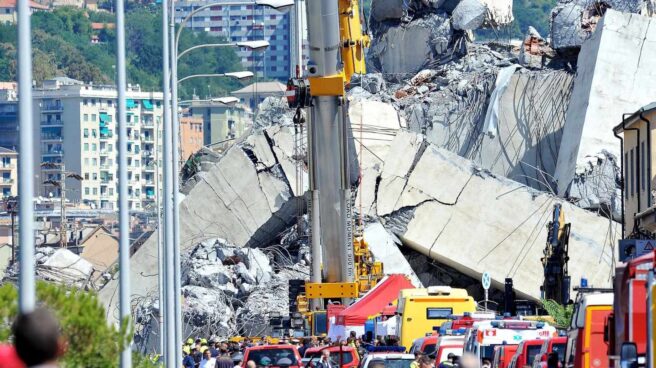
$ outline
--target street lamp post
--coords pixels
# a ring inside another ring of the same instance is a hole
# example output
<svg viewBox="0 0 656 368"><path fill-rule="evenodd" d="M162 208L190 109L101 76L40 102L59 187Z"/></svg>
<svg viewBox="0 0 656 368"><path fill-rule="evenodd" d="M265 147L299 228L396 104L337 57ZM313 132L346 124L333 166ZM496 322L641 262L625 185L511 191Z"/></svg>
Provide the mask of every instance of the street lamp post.
<svg viewBox="0 0 656 368"><path fill-rule="evenodd" d="M178 157L179 145L178 96L178 82L177 72L178 48L180 35L187 22L197 13L215 5L252 5L254 2L223 2L208 4L195 9L182 20L176 34L175 29L175 5L174 0L169 0L171 9L169 28L170 35L169 39L164 35L164 47L166 48L168 41L170 49L170 77L167 72L169 59L164 61L165 67L164 79L165 87L168 82L171 88L171 104L170 115L172 128L171 132L172 137L163 137L170 140L172 157L170 157L173 175L165 179L172 180L173 197L171 202L173 217L172 241L173 245L173 266L174 284L171 291L175 294L173 307L175 322L174 337L175 345L182 342L182 316L180 303L181 287L180 254L179 242L180 238L179 229L179 162ZM280 9L294 5L294 0L255 0L255 4ZM174 356L178 364L181 360L181 354L180 349L176 349ZM166 10L163 10L164 20L166 20ZM171 300L171 296L167 296L167 303ZM162 6L166 9L166 1ZM224 76L231 76L229 72ZM163 32L167 33L165 26ZM166 51L165 57L169 56ZM172 355L168 352L167 357ZM165 148L168 143L164 143ZM167 312L171 310L167 308Z"/></svg>
<svg viewBox="0 0 656 368"><path fill-rule="evenodd" d="M190 79L197 78L223 77L231 77L239 80L248 78L253 77L253 73L249 71L242 71L238 72L221 73L211 74L196 74L184 77L176 81L178 84ZM176 106L178 105L176 102Z"/></svg>

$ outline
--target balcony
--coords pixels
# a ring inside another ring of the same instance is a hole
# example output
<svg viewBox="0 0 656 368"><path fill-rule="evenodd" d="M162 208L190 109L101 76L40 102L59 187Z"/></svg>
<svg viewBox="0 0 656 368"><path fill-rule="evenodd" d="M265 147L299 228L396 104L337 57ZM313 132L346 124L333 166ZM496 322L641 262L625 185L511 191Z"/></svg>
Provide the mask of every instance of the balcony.
<svg viewBox="0 0 656 368"><path fill-rule="evenodd" d="M48 112L55 111L53 112L59 111L63 111L63 104L60 102L44 102L42 111L44 112Z"/></svg>
<svg viewBox="0 0 656 368"><path fill-rule="evenodd" d="M143 170L147 172L154 172L155 170L155 165L153 164L148 164L150 165L145 165L143 166Z"/></svg>
<svg viewBox="0 0 656 368"><path fill-rule="evenodd" d="M145 158L151 157L153 156L153 152L152 151L144 150L142 152L142 157L147 157Z"/></svg>
<svg viewBox="0 0 656 368"><path fill-rule="evenodd" d="M47 134L49 135L42 134L41 136L41 140L44 141L50 141L59 142L63 142L63 136L53 135Z"/></svg>
<svg viewBox="0 0 656 368"><path fill-rule="evenodd" d="M100 180L101 184L109 184L109 183L113 182L113 178L101 177Z"/></svg>
<svg viewBox="0 0 656 368"><path fill-rule="evenodd" d="M153 136L145 136L145 135L141 137L142 142L153 143L154 141L154 140Z"/></svg>
<svg viewBox="0 0 656 368"><path fill-rule="evenodd" d="M142 126L145 127L150 127L150 128L154 127L154 123L152 119L143 119L142 122Z"/></svg>
<svg viewBox="0 0 656 368"><path fill-rule="evenodd" d="M49 121L41 121L40 125L42 126L40 127L63 127L63 125L64 125L62 120L51 120Z"/></svg>
<svg viewBox="0 0 656 368"><path fill-rule="evenodd" d="M100 166L100 170L103 171L108 171L112 168L111 165L105 164L101 164Z"/></svg>
<svg viewBox="0 0 656 368"><path fill-rule="evenodd" d="M8 178L0 178L0 186L13 185L14 181L14 179Z"/></svg>
<svg viewBox="0 0 656 368"><path fill-rule="evenodd" d="M17 167L16 166L15 164L7 163L6 164L0 163L0 170L4 171L8 170L12 170Z"/></svg>
<svg viewBox="0 0 656 368"><path fill-rule="evenodd" d="M63 156L63 150L48 150L42 152L42 156Z"/></svg>
<svg viewBox="0 0 656 368"><path fill-rule="evenodd" d="M155 182L152 180L145 180L143 185L146 187L153 187L155 186Z"/></svg>
<svg viewBox="0 0 656 368"><path fill-rule="evenodd" d="M105 134L100 134L100 139L103 140L112 139L113 137L113 133L109 132L111 133Z"/></svg>

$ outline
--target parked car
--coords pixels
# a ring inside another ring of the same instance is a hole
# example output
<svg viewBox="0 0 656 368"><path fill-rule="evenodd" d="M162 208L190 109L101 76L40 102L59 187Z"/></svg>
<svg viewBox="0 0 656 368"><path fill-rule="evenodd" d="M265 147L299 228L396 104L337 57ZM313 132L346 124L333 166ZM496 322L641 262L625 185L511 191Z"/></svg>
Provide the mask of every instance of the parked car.
<svg viewBox="0 0 656 368"><path fill-rule="evenodd" d="M309 363L313 368L320 359L323 350L330 350L330 356L331 364L337 367L341 365L342 368L353 368L358 367L360 360L358 353L353 347L347 346L332 346L328 347L323 347L308 348L305 353L303 360L307 360L307 364ZM341 361L340 358L340 351L341 353Z"/></svg>
<svg viewBox="0 0 656 368"><path fill-rule="evenodd" d="M303 368L301 357L296 346L284 344L280 344L278 345L266 345L249 347L245 350L242 368L246 368L246 363L251 360L255 362L258 367L284 368L285 367L296 367Z"/></svg>

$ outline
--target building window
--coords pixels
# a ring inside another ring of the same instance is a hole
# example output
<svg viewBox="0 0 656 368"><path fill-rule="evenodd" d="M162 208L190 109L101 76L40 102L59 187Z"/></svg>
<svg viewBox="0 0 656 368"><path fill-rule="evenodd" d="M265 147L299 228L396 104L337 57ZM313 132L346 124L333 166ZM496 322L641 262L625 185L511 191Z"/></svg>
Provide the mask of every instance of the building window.
<svg viewBox="0 0 656 368"><path fill-rule="evenodd" d="M84 122L88 122L89 120L89 115L87 114L83 114L83 120Z"/></svg>
<svg viewBox="0 0 656 368"><path fill-rule="evenodd" d="M87 99L83 99L83 105L86 106L88 105L88 100Z"/></svg>
<svg viewBox="0 0 656 368"><path fill-rule="evenodd" d="M114 189L113 188L109 188L109 195L112 196L113 196L114 192Z"/></svg>
<svg viewBox="0 0 656 368"><path fill-rule="evenodd" d="M96 122L96 114L91 114L91 120L92 122Z"/></svg>
<svg viewBox="0 0 656 368"><path fill-rule="evenodd" d="M85 173L84 175L84 179L87 180L89 180L89 173Z"/></svg>
<svg viewBox="0 0 656 368"><path fill-rule="evenodd" d="M91 101L92 106L95 106L96 105L96 101L97 100L93 99Z"/></svg>
<svg viewBox="0 0 656 368"><path fill-rule="evenodd" d="M89 151L89 145L88 143L84 143L84 151L87 152Z"/></svg>
<svg viewBox="0 0 656 368"><path fill-rule="evenodd" d="M113 105L113 101L111 100L107 100L107 105L108 107L112 107Z"/></svg>
<svg viewBox="0 0 656 368"><path fill-rule="evenodd" d="M270 21L271 20L274 20L278 17L274 14L273 14L269 16Z"/></svg>
<svg viewBox="0 0 656 368"><path fill-rule="evenodd" d="M634 158L634 149L630 149L630 180L631 196L634 196L635 192L635 183L636 181L634 175L635 175Z"/></svg>
<svg viewBox="0 0 656 368"><path fill-rule="evenodd" d="M92 143L91 147L93 152L96 152L97 151L97 147L96 143Z"/></svg>
<svg viewBox="0 0 656 368"><path fill-rule="evenodd" d="M647 165L646 166L645 153L645 142L643 141L641 145L641 185L643 192L646 188L645 187L645 180L646 176L645 169Z"/></svg>
<svg viewBox="0 0 656 368"><path fill-rule="evenodd" d="M98 178L98 174L97 173L93 173L93 180L97 180Z"/></svg>
<svg viewBox="0 0 656 368"><path fill-rule="evenodd" d="M93 195L97 195L98 193L98 189L97 188L93 188Z"/></svg>
<svg viewBox="0 0 656 368"><path fill-rule="evenodd" d="M84 158L84 162L86 166L87 165L88 167L89 163L89 158Z"/></svg>
<svg viewBox="0 0 656 368"><path fill-rule="evenodd" d="M107 147L108 152L111 152L113 150L113 146L112 144L108 144L108 149Z"/></svg>
<svg viewBox="0 0 656 368"><path fill-rule="evenodd" d="M97 137L97 133L96 129L92 129L91 132L93 134L91 134L93 138L96 138Z"/></svg>
<svg viewBox="0 0 656 368"><path fill-rule="evenodd" d="M90 189L89 187L85 187L84 192L85 190L85 195L89 195L90 193Z"/></svg>
<svg viewBox="0 0 656 368"><path fill-rule="evenodd" d="M84 138L88 138L89 136L89 130L86 128L84 128L83 133Z"/></svg>

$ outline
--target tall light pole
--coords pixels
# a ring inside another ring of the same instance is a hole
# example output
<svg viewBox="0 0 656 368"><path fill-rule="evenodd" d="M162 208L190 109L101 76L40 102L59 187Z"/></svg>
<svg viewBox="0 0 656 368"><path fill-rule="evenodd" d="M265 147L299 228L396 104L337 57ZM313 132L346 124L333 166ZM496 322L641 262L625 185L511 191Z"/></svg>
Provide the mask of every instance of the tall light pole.
<svg viewBox="0 0 656 368"><path fill-rule="evenodd" d="M164 265L165 303L164 314L165 337L166 341L164 353L166 367L174 367L181 362L176 361L178 346L181 341L177 341L175 336L177 319L175 312L175 304L179 302L180 295L175 293L175 274L174 269L175 259L173 253L177 247L174 241L173 178L178 175L173 171L173 154L172 145L174 141L171 111L171 99L170 88L171 84L170 73L169 35L168 2L174 0L164 0L162 8L163 56L163 123L163 165L164 183L163 187L164 207L164 254L165 260Z"/></svg>
<svg viewBox="0 0 656 368"><path fill-rule="evenodd" d="M127 161L127 105L126 94L127 86L126 75L125 30L124 0L116 0L116 49L117 89L118 153L118 177L119 239L119 299L120 321L130 320L131 314L130 285L130 254L129 229ZM128 368L132 367L131 346L131 339L123 348L120 354L120 368Z"/></svg>
<svg viewBox="0 0 656 368"><path fill-rule="evenodd" d="M17 0L18 25L18 61L19 131L19 209L20 232L19 234L20 254L19 297L19 307L22 314L34 310L35 300L34 220L34 192L34 184L33 169L34 165L33 150L33 117L32 94L32 71L31 26L29 0Z"/></svg>

